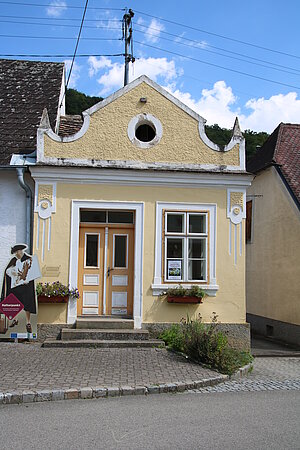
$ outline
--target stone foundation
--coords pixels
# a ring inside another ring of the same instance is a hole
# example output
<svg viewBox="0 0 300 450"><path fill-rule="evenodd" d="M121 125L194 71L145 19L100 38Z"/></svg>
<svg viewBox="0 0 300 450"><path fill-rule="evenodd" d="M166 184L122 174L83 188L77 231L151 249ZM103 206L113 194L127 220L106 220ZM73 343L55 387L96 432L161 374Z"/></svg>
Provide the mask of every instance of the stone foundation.
<svg viewBox="0 0 300 450"><path fill-rule="evenodd" d="M61 338L61 330L64 328L72 328L75 326L68 324L37 324L37 342L44 342L46 338L56 339L58 339L57 340Z"/></svg>
<svg viewBox="0 0 300 450"><path fill-rule="evenodd" d="M243 324L219 323L217 325L217 329L226 335L229 345L234 348L241 350L250 350L250 324L247 323ZM172 326L172 323L143 323L142 326L143 328L148 330L152 337L157 338L163 331Z"/></svg>

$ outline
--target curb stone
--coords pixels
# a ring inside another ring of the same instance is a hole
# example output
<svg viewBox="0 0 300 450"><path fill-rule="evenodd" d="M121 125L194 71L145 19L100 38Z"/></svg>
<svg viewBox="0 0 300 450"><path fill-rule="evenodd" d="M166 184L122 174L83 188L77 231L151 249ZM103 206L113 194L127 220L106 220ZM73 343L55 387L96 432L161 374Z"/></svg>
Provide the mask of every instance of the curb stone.
<svg viewBox="0 0 300 450"><path fill-rule="evenodd" d="M238 379L246 376L253 367L252 363L239 369L239 371L230 377L227 375L220 374L216 377L194 381L190 380L186 382L178 382L154 385L138 386L133 387L129 385L108 387L91 387L45 390L39 390L35 391L31 390L17 391L13 391L5 393L0 392L0 404L9 404L32 403L48 401L54 401L74 399L93 399L133 395L142 395L168 393L181 393L187 390L193 389L197 389L208 386L213 386L222 383L229 379Z"/></svg>

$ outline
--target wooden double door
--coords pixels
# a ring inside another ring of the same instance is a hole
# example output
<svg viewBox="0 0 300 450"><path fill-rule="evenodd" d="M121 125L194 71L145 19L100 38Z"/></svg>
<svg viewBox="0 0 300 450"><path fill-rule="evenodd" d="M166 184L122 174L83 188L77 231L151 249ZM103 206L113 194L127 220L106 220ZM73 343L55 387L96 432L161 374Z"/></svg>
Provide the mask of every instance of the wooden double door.
<svg viewBox="0 0 300 450"><path fill-rule="evenodd" d="M80 225L79 244L78 287L80 294L78 309L78 315L114 315L132 317L133 313L133 288L134 246L134 225L106 225L91 226Z"/></svg>

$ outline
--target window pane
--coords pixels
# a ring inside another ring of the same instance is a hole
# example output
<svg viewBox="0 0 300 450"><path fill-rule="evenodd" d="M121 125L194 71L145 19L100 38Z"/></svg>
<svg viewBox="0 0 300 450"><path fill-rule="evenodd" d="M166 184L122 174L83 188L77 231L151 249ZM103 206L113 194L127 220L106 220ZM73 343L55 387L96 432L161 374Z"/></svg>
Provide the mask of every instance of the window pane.
<svg viewBox="0 0 300 450"><path fill-rule="evenodd" d="M178 238L167 238L167 258L182 258L183 252L183 240Z"/></svg>
<svg viewBox="0 0 300 450"><path fill-rule="evenodd" d="M206 258L206 241L205 239L193 238L189 238L189 242L188 253L189 258Z"/></svg>
<svg viewBox="0 0 300 450"><path fill-rule="evenodd" d="M188 267L188 279L191 280L205 280L206 278L206 263L205 261L197 260L189 260Z"/></svg>
<svg viewBox="0 0 300 450"><path fill-rule="evenodd" d="M182 214L167 214L167 232L180 233L182 233L184 228L184 215Z"/></svg>
<svg viewBox="0 0 300 450"><path fill-rule="evenodd" d="M206 215L192 214L190 214L189 217L189 233L206 233Z"/></svg>
<svg viewBox="0 0 300 450"><path fill-rule="evenodd" d="M105 223L106 219L106 211L100 210L94 210L89 211L81 210L80 213L80 221L83 222L84 222Z"/></svg>
<svg viewBox="0 0 300 450"><path fill-rule="evenodd" d="M97 267L98 265L98 243L99 235L95 235L87 234L86 237L86 257L85 266L88 267Z"/></svg>
<svg viewBox="0 0 300 450"><path fill-rule="evenodd" d="M127 236L121 236L115 235L114 256L114 267L123 268L127 267L126 266L126 262L127 244Z"/></svg>
<svg viewBox="0 0 300 450"><path fill-rule="evenodd" d="M108 211L108 223L125 223L132 224L133 222L133 212L119 211Z"/></svg>

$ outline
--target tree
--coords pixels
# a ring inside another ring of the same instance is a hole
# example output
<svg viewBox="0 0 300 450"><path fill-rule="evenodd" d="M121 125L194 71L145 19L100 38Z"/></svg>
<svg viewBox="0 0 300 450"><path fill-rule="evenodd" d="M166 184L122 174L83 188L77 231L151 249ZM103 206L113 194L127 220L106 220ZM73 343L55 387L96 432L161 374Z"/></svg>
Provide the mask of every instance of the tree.
<svg viewBox="0 0 300 450"><path fill-rule="evenodd" d="M247 161L253 156L256 151L257 147L262 146L267 139L269 134L265 132L256 132L248 129L244 131L244 135L246 143L246 155ZM227 145L230 140L232 135L232 130L220 127L216 124L205 127L206 133L210 140L221 146Z"/></svg>
<svg viewBox="0 0 300 450"><path fill-rule="evenodd" d="M72 115L80 114L84 111L100 101L104 99L101 97L93 96L89 96L85 94L74 89L67 89L66 96L66 113Z"/></svg>

